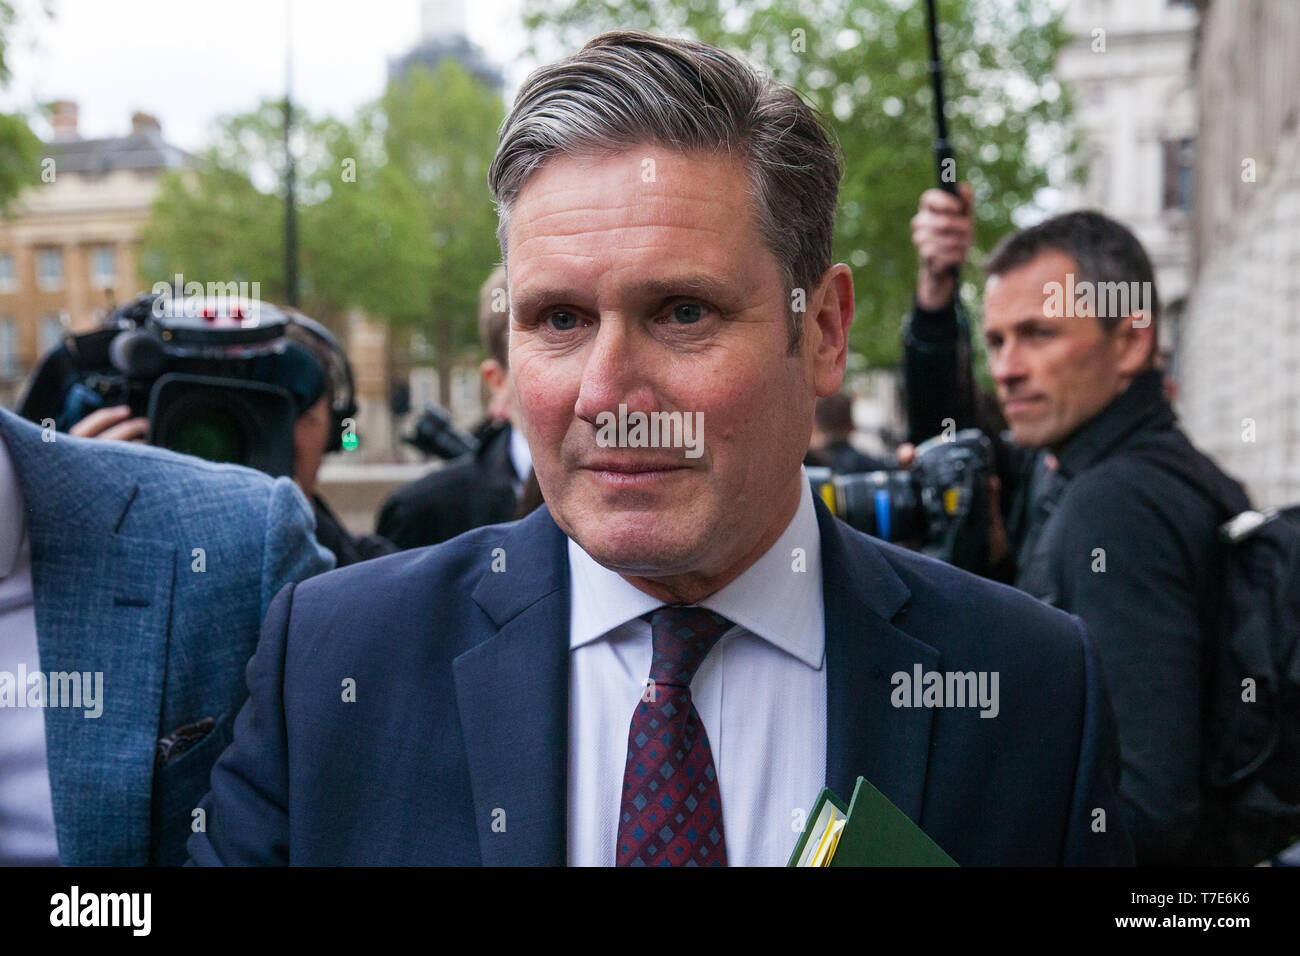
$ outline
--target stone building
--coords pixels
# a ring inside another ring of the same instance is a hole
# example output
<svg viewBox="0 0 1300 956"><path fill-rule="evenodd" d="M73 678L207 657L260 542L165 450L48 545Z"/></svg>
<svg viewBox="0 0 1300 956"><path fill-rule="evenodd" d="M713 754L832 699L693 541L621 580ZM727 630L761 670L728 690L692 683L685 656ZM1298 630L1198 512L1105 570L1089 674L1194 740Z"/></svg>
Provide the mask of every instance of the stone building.
<svg viewBox="0 0 1300 956"><path fill-rule="evenodd" d="M1191 255L1190 218L1197 120L1192 55L1197 17L1193 4L1166 0L1071 0L1064 13L1064 25L1070 36L1057 58L1057 77L1073 98L1072 124L1079 140L1079 180L1062 183L1062 211L1093 207L1131 227L1149 253L1155 269L1157 288L1168 319L1161 327L1162 349L1168 354L1177 351L1178 317L1189 286Z"/></svg>
<svg viewBox="0 0 1300 956"><path fill-rule="evenodd" d="M192 157L163 140L158 120L146 113L134 113L129 135L87 140L78 135L76 103L61 100L52 107L53 136L42 152L42 182L19 197L13 217L0 220L0 404L12 406L25 381L42 355L57 344L65 331L82 331L94 326L111 308L128 301L140 291L135 246L164 172L188 166Z"/></svg>
<svg viewBox="0 0 1300 956"><path fill-rule="evenodd" d="M1193 224L1193 282L1186 309L1180 355L1180 410L1192 438L1235 476L1245 481L1257 504L1272 505L1300 501L1300 119L1300 3L1271 0L1209 0L1201 3L1202 17L1195 54L1196 90L1199 121Z"/></svg>

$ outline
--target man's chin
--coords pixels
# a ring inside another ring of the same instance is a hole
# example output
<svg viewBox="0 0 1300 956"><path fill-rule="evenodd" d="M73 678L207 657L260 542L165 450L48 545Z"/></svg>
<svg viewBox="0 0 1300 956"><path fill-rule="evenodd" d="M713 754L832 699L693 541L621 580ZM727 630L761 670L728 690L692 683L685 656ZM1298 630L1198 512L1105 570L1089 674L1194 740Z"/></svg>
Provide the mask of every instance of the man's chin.
<svg viewBox="0 0 1300 956"><path fill-rule="evenodd" d="M1009 423L1009 428L1015 445L1021 448L1032 449L1045 447L1051 444L1052 437L1048 428L1039 424L1023 424Z"/></svg>
<svg viewBox="0 0 1300 956"><path fill-rule="evenodd" d="M570 536L591 558L604 567L620 574L651 577L687 573L695 570L707 550L706 541L699 533L696 525L685 519L680 521L663 514L634 513L630 514L607 514L590 521L580 521L570 530Z"/></svg>

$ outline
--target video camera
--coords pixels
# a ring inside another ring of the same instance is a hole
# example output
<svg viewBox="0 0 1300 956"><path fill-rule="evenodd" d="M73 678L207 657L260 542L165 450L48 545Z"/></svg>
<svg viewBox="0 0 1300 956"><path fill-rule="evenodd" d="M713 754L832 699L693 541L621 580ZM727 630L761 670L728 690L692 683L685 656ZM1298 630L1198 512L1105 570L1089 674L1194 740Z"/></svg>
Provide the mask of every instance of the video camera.
<svg viewBox="0 0 1300 956"><path fill-rule="evenodd" d="M815 493L820 496L831 512L858 530L887 541L899 543L975 573L984 573L988 566L989 479L993 464L993 448L987 437L978 429L963 429L949 438L939 435L918 446L912 469L833 475L829 469L809 467L807 471Z"/></svg>
<svg viewBox="0 0 1300 956"><path fill-rule="evenodd" d="M68 338L44 358L18 410L23 417L39 424L51 420L57 429L66 430L96 409L124 404L149 421L148 443L213 461L246 465L275 476L293 474L293 422L332 385L334 422L330 450L340 448L345 421L356 414L350 370L343 352L327 329L306 316L254 300L200 296L181 298L156 293L144 295L113 313L101 329ZM323 341L335 359L325 369L306 347L288 339L289 326L298 325Z"/></svg>
<svg viewBox="0 0 1300 956"><path fill-rule="evenodd" d="M427 455L446 460L450 460L478 451L481 446L481 434L489 432L493 423L487 422L472 434L464 433L455 427L448 412L433 403L427 403L419 418L415 421L412 433L403 437L403 441Z"/></svg>

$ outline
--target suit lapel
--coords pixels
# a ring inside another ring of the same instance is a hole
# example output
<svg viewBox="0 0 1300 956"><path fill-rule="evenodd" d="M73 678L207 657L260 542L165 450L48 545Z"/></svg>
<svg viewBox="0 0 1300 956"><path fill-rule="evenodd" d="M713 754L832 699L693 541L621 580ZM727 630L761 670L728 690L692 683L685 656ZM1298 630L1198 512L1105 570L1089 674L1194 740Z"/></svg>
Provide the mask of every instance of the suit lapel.
<svg viewBox="0 0 1300 956"><path fill-rule="evenodd" d="M566 861L567 770L569 650L568 559L564 536L544 506L513 527L502 544L507 565L505 573L486 572L471 596L498 628L491 636L455 659L453 669L462 729L468 760L477 829L483 865L564 865Z"/></svg>
<svg viewBox="0 0 1300 956"><path fill-rule="evenodd" d="M821 535L827 671L827 737L826 786L844 800L850 799L858 776L864 776L915 822L919 823L927 766L932 714L929 708L893 708L891 675L900 671L910 674L918 662L925 669L937 669L939 652L890 624L910 597L910 592L873 544L840 526L820 501L815 501Z"/></svg>
<svg viewBox="0 0 1300 956"><path fill-rule="evenodd" d="M568 627L569 607L566 539L543 507L513 527L503 544L508 562L507 573L485 573L472 596L498 630L455 660L453 667L463 734L467 753L482 861L485 865L564 865L567 855ZM827 786L847 800L859 775L866 777L905 813L919 824L927 768L932 712L926 708L894 708L890 702L892 673L938 668L939 652L890 624L911 594L873 544L844 532L820 502L816 503L822 546L827 666Z"/></svg>
<svg viewBox="0 0 1300 956"><path fill-rule="evenodd" d="M46 674L79 673L83 691L98 690L101 715L92 718L86 706L45 708L46 749L60 859L68 865L143 865L148 863L154 754L160 717L176 553L171 544L117 533L138 491L137 482L125 479L120 457L96 455L92 446L60 434L53 442L42 442L41 430L7 414L0 416L0 431L10 452L26 506L31 550L33 591L40 669Z"/></svg>

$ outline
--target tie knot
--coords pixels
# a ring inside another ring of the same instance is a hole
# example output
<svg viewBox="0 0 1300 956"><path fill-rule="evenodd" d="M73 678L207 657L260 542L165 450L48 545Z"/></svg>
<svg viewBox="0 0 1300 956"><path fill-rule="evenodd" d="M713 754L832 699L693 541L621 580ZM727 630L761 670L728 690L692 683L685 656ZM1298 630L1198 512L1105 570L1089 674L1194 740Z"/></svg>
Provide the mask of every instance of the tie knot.
<svg viewBox="0 0 1300 956"><path fill-rule="evenodd" d="M676 685L688 688L698 668L719 638L734 626L732 621L707 609L696 606L668 605L644 615L652 627L653 654L650 677L656 684Z"/></svg>

